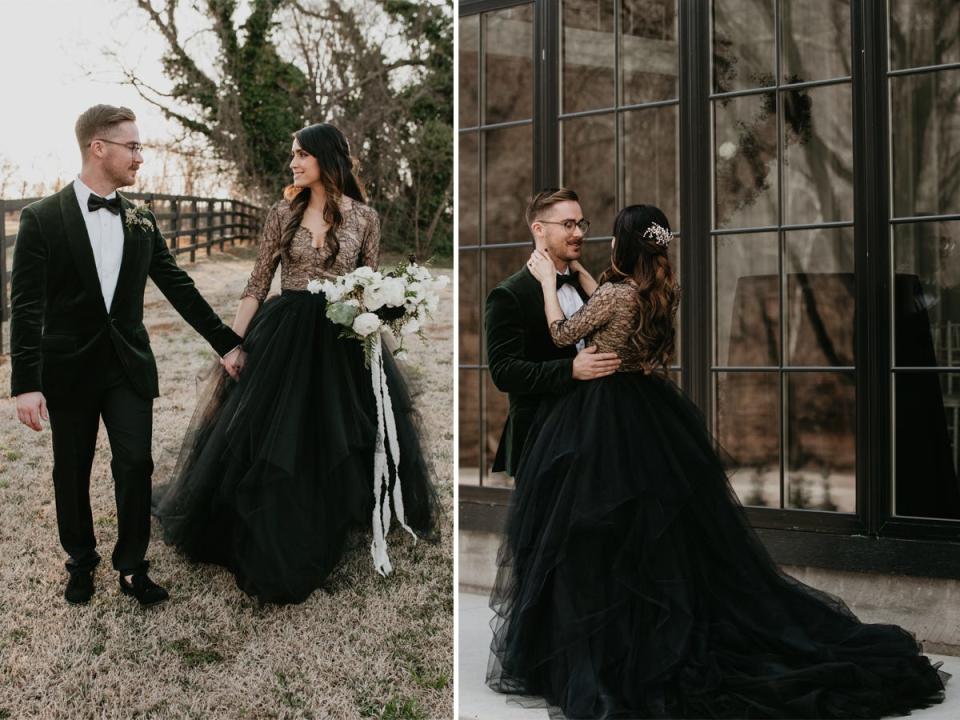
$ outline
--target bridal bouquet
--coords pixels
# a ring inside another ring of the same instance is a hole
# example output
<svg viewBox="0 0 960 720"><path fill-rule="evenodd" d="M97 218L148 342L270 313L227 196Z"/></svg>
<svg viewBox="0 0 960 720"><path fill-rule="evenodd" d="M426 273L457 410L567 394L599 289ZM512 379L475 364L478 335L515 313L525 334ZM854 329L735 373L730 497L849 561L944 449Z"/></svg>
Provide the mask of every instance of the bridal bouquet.
<svg viewBox="0 0 960 720"><path fill-rule="evenodd" d="M306 289L313 293L324 292L327 302L326 315L334 323L343 326L342 337L351 337L363 342L366 364L371 370L371 382L377 410L377 432L374 454L374 505L372 521L373 537L371 544L371 553L376 571L385 576L392 572L392 565L388 556L386 536L392 523L391 503L398 523L416 540L416 535L406 523L400 480L396 476L390 488L390 458L398 473L400 466L400 449L393 409L382 357L381 329L387 329L400 343L395 355L401 353L403 338L414 333L422 336L422 325L439 304L438 291L447 285L449 279L444 276L434 278L427 269L411 261L384 273L362 266L348 274L331 280L311 280Z"/></svg>
<svg viewBox="0 0 960 720"><path fill-rule="evenodd" d="M427 269L413 262L400 264L383 274L363 265L350 273L331 280L312 280L306 288L312 293L323 292L328 300L326 315L333 322L344 327L341 336L354 338L363 343L366 362L368 367L382 328L389 331L400 344L394 354L398 357L403 354L403 338L416 333L422 338L422 326L439 305L437 292L448 284L447 276L433 277Z"/></svg>

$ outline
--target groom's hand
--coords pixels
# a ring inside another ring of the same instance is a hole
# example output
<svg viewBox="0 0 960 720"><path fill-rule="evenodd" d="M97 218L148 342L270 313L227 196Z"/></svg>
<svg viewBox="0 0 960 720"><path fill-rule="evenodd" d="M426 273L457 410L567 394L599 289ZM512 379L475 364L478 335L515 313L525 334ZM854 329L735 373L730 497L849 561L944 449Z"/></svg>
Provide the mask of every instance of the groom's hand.
<svg viewBox="0 0 960 720"><path fill-rule="evenodd" d="M573 378L577 380L589 380L611 375L619 368L621 362L616 353L596 353L597 347L593 345L585 348L577 354L573 362Z"/></svg>
<svg viewBox="0 0 960 720"><path fill-rule="evenodd" d="M247 354L239 346L233 350L222 358L220 362L230 376L233 380L238 380Z"/></svg>
<svg viewBox="0 0 960 720"><path fill-rule="evenodd" d="M45 398L41 392L29 392L16 396L16 406L19 421L25 425L36 431L40 431L42 427L40 423L41 419L48 420L48 415L46 402Z"/></svg>

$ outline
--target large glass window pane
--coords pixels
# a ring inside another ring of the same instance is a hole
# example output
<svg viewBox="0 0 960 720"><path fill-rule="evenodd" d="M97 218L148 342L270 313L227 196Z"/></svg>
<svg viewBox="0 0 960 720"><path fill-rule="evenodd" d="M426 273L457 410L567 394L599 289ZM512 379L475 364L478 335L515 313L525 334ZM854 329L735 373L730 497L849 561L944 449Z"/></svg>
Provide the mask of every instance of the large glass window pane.
<svg viewBox="0 0 960 720"><path fill-rule="evenodd" d="M958 212L960 208L960 70L950 70L890 78L890 99L893 201L894 215L899 217Z"/></svg>
<svg viewBox="0 0 960 720"><path fill-rule="evenodd" d="M783 83L803 82L850 76L850 35L850 0L790 0L780 3L782 35L781 66Z"/></svg>
<svg viewBox="0 0 960 720"><path fill-rule="evenodd" d="M855 379L851 373L794 372L786 374L786 391L784 412L786 420L785 455L784 507L845 512L856 512L856 456L855 452L856 406Z"/></svg>
<svg viewBox="0 0 960 720"><path fill-rule="evenodd" d="M679 224L678 201L679 184L678 155L678 107L668 107L643 109L625 113L621 116L622 132L624 191L624 205L639 204L652 204L660 208L672 224Z"/></svg>
<svg viewBox="0 0 960 720"><path fill-rule="evenodd" d="M898 367L960 367L960 222L895 224L893 231L894 278L893 283L894 357Z"/></svg>
<svg viewBox="0 0 960 720"><path fill-rule="evenodd" d="M458 22L459 44L458 48L459 58L458 84L459 100L459 127L472 127L479 124L478 100L479 96L479 37L480 15L461 17Z"/></svg>
<svg viewBox="0 0 960 720"><path fill-rule="evenodd" d="M776 233L756 233L756 234L716 237L714 262L715 278L715 363L719 366L775 366L779 364L780 353L779 268L778 242Z"/></svg>
<svg viewBox="0 0 960 720"><path fill-rule="evenodd" d="M565 120L561 124L563 155L562 184L578 192L585 217L592 222L591 235L604 235L610 233L616 210L616 165L615 114Z"/></svg>
<svg viewBox="0 0 960 720"><path fill-rule="evenodd" d="M459 135L459 166L458 171L459 193L459 221L458 242L459 246L479 245L480 195L479 148L480 136L477 132Z"/></svg>
<svg viewBox="0 0 960 720"><path fill-rule="evenodd" d="M484 66L485 70L485 106L484 125L513 120L528 119L532 117L533 91L533 5L523 5L484 14L485 26Z"/></svg>
<svg viewBox="0 0 960 720"><path fill-rule="evenodd" d="M562 0L561 52L562 56L562 112L566 113L613 106L615 102L615 37L614 33L615 17L614 0Z"/></svg>
<svg viewBox="0 0 960 720"><path fill-rule="evenodd" d="M459 482L463 484L476 485L480 483L480 373L476 370L464 370L459 371L458 403L459 443Z"/></svg>
<svg viewBox="0 0 960 720"><path fill-rule="evenodd" d="M523 241L529 236L523 213L532 191L532 125L519 126L488 131L484 133L486 155L484 188L485 198L483 243L491 244Z"/></svg>
<svg viewBox="0 0 960 720"><path fill-rule="evenodd" d="M898 69L960 62L960 4L954 0L889 0L889 49L891 69Z"/></svg>
<svg viewBox="0 0 960 720"><path fill-rule="evenodd" d="M960 519L960 487L958 483L958 451L960 447L960 373L897 373L894 378L895 432L895 514L909 516Z"/></svg>
<svg viewBox="0 0 960 720"><path fill-rule="evenodd" d="M746 372L742 373L715 373L716 404L716 438L727 455L731 485L744 505L780 507L779 422L779 376L777 372L765 373Z"/></svg>
<svg viewBox="0 0 960 720"><path fill-rule="evenodd" d="M610 265L610 240L603 239L585 243L582 248L581 255L581 263L594 278L598 280L602 272L606 270Z"/></svg>
<svg viewBox="0 0 960 720"><path fill-rule="evenodd" d="M772 92L759 95L724 99L714 102L715 143L715 227L744 227L776 225L778 221L777 159L777 129L775 97Z"/></svg>
<svg viewBox="0 0 960 720"><path fill-rule="evenodd" d="M480 251L460 251L458 258L459 325L457 330L459 341L459 363L467 365L475 365L480 363L480 342L482 299L480 297Z"/></svg>
<svg viewBox="0 0 960 720"><path fill-rule="evenodd" d="M512 487L513 483L512 479L504 472L492 473L492 467L501 436L507 419L509 407L509 400L508 395L498 390L490 377L488 372L484 372L485 396L485 415L486 419L485 436L485 461L484 486Z"/></svg>
<svg viewBox="0 0 960 720"><path fill-rule="evenodd" d="M855 308L854 244L853 228L835 228L786 233L784 243L784 264L786 273L785 304L786 356L788 365L854 366Z"/></svg>
<svg viewBox="0 0 960 720"><path fill-rule="evenodd" d="M783 178L784 224L804 224L848 220L853 218L853 170L851 86L845 83L840 85L782 92L782 105L784 116L784 159Z"/></svg>
<svg viewBox="0 0 960 720"><path fill-rule="evenodd" d="M712 0L713 87L715 92L724 92L775 85L775 57L774 0Z"/></svg>
<svg viewBox="0 0 960 720"><path fill-rule="evenodd" d="M530 244L522 247L488 249L484 250L484 264L485 294L489 294L497 284L511 275L523 269L533 249L532 238Z"/></svg>
<svg viewBox="0 0 960 720"><path fill-rule="evenodd" d="M621 46L622 104L627 105L677 98L678 66L677 25L676 0L622 0L621 19Z"/></svg>

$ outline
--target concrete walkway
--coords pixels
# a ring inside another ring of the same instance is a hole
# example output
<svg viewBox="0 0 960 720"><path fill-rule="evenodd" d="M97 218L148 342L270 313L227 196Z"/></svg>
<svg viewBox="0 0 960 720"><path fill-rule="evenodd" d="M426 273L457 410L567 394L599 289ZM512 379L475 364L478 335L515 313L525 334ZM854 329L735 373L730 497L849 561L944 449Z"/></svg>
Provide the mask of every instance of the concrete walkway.
<svg viewBox="0 0 960 720"><path fill-rule="evenodd" d="M505 696L497 694L488 689L484 683L489 650L490 636L489 622L491 617L486 595L460 592L459 597L459 640L457 673L459 700L458 713L460 719L481 720L544 720L549 717L545 709L526 709L507 701ZM910 717L919 720L954 720L960 717L960 657L930 655L931 659L944 661L943 669L952 674L953 678L948 685L947 699L943 704L913 713Z"/></svg>

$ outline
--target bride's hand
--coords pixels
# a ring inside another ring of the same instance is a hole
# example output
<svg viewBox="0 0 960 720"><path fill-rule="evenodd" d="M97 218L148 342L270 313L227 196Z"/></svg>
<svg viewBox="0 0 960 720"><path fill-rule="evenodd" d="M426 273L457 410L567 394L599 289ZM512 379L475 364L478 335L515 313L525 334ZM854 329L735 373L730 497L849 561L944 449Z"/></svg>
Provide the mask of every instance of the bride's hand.
<svg viewBox="0 0 960 720"><path fill-rule="evenodd" d="M556 270L553 262L547 253L541 250L537 249L532 254L527 264L530 271L541 284L548 283L556 284Z"/></svg>

